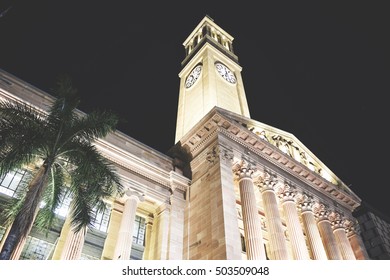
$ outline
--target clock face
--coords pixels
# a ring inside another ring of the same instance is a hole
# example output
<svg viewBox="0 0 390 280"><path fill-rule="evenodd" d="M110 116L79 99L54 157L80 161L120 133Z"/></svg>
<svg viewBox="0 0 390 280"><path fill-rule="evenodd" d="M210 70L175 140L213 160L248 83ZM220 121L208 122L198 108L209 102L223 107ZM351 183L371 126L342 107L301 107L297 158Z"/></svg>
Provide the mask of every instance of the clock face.
<svg viewBox="0 0 390 280"><path fill-rule="evenodd" d="M196 81L200 75L202 69L202 65L197 65L191 72L188 76L185 82L185 84L186 88L190 88Z"/></svg>
<svg viewBox="0 0 390 280"><path fill-rule="evenodd" d="M218 62L218 63L215 64L216 69L221 76L227 81L232 84L236 83L236 78L234 74L228 67L223 64Z"/></svg>

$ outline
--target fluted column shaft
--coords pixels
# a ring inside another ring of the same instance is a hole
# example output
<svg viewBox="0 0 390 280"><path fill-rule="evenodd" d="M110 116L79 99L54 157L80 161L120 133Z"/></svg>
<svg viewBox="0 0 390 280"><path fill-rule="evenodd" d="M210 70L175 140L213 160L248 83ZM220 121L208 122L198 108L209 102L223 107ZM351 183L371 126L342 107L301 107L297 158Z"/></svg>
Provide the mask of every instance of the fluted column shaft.
<svg viewBox="0 0 390 280"><path fill-rule="evenodd" d="M341 254L338 247L335 236L334 235L332 230L330 221L328 220L323 220L318 222L318 225L323 242L324 245L327 253L328 259L333 260L341 260L342 258Z"/></svg>
<svg viewBox="0 0 390 280"><path fill-rule="evenodd" d="M327 260L327 257L316 222L315 216L312 210L312 202L303 201L301 204L301 214L304 227L307 237L310 248L312 253L313 259L318 260Z"/></svg>
<svg viewBox="0 0 390 280"><path fill-rule="evenodd" d="M247 252L247 260L265 260L266 258L264 248L260 216L256 205L256 201L253 182L250 176L243 175L239 182L241 202L243 221L245 236L245 240Z"/></svg>
<svg viewBox="0 0 390 280"><path fill-rule="evenodd" d="M334 230L334 234L335 236L341 252L342 258L345 260L356 260L356 258L353 251L350 243L346 235L345 230L344 228L338 228Z"/></svg>
<svg viewBox="0 0 390 280"><path fill-rule="evenodd" d="M342 256L334 234L333 233L332 225L330 220L328 216L329 214L328 212L323 205L320 205L318 209L317 208L316 213L318 217L318 225L323 243L329 260L342 260Z"/></svg>
<svg viewBox="0 0 390 280"><path fill-rule="evenodd" d="M349 237L349 240L351 244L352 248L354 252L355 258L358 260L368 260L370 259L366 250L364 246L364 244L360 236L356 233L355 233Z"/></svg>
<svg viewBox="0 0 390 280"><path fill-rule="evenodd" d="M119 230L118 236L115 248L114 260L120 259L121 260L128 260L130 259L132 243L133 239L133 232L134 224L136 213L137 205L140 200L138 196L131 193L127 198L125 202Z"/></svg>
<svg viewBox="0 0 390 280"><path fill-rule="evenodd" d="M295 195L287 190L284 190L280 196L282 200L282 205L286 220L287 227L287 231L288 231L293 253L294 259L299 260L306 260L310 259L308 250L302 228L299 218L295 201L294 199Z"/></svg>
<svg viewBox="0 0 390 280"><path fill-rule="evenodd" d="M356 258L351 245L347 236L347 234L344 226L344 222L340 217L340 215L336 214L333 219L333 230L334 236L342 257L342 259L347 260L356 260Z"/></svg>
<svg viewBox="0 0 390 280"><path fill-rule="evenodd" d="M267 226L269 235L271 249L274 260L285 260L289 259L287 246L286 239L283 228L278 206L276 195L273 189L268 187L262 187L261 190L266 221Z"/></svg>
<svg viewBox="0 0 390 280"><path fill-rule="evenodd" d="M87 230L87 228L83 227L80 231L76 232L75 232L73 227L71 227L71 229L67 234L63 249L62 250L60 259L63 260L79 260L81 256L84 243Z"/></svg>

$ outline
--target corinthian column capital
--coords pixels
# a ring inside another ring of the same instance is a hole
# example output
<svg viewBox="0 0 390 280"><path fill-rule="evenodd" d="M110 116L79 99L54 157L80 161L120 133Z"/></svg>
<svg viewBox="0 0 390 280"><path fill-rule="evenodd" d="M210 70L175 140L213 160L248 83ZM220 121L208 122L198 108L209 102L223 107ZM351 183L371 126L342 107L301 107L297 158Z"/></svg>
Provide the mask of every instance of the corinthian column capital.
<svg viewBox="0 0 390 280"><path fill-rule="evenodd" d="M277 184L277 181L275 176L265 171L263 175L258 177L254 180L254 184L258 187L261 192L268 191L266 190L270 190L274 191Z"/></svg>
<svg viewBox="0 0 390 280"><path fill-rule="evenodd" d="M278 188L277 193L278 196L282 202L285 202L290 201L295 202L295 199L297 195L297 191L296 188L286 183L284 184Z"/></svg>
<svg viewBox="0 0 390 280"><path fill-rule="evenodd" d="M317 203L316 205L315 203L314 209L313 209L316 216L318 220L319 221L328 220L330 212L328 206L324 205L326 204Z"/></svg>
<svg viewBox="0 0 390 280"><path fill-rule="evenodd" d="M333 229L337 229L341 228L345 229L345 220L340 213L336 212L331 212L329 216L329 220L333 223L332 224Z"/></svg>
<svg viewBox="0 0 390 280"><path fill-rule="evenodd" d="M345 229L348 236L351 236L355 234L360 234L360 229L357 224L356 225L353 221L346 219L345 218L344 225Z"/></svg>
<svg viewBox="0 0 390 280"><path fill-rule="evenodd" d="M315 203L314 199L310 196L306 194L297 194L297 198L296 198L300 209L302 213L308 211L312 212Z"/></svg>
<svg viewBox="0 0 390 280"><path fill-rule="evenodd" d="M256 171L256 168L248 161L244 159L242 159L239 163L235 164L234 168L233 169L234 174L240 179L248 178L252 178L252 174Z"/></svg>

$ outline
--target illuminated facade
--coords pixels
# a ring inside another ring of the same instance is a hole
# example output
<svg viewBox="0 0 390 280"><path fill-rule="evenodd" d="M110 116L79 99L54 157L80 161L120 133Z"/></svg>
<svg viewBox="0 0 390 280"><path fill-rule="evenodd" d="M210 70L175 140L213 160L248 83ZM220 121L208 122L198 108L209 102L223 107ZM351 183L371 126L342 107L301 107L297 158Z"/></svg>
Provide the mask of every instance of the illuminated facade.
<svg viewBox="0 0 390 280"><path fill-rule="evenodd" d="M351 190L292 134L251 119L247 102L239 63L233 49L233 38L210 18L206 16L183 43L186 53L180 77L179 98L175 144L166 156L118 131L97 142L96 146L102 154L115 164L124 184L128 189L124 197L116 197L107 202L111 211L96 214L95 227L75 234L66 219L67 209L72 198L66 197L58 211L59 221L47 237L33 229L29 237L21 245L14 259L146 259L168 260L229 259L269 259L273 260L290 259L368 259L353 212L361 203L361 199ZM45 110L53 100L51 96L3 71L0 74L0 97L30 104L41 110ZM25 177L25 171L17 171L0 179L0 193L3 200L13 196L18 185ZM8 229L0 227L0 237L3 241Z"/></svg>

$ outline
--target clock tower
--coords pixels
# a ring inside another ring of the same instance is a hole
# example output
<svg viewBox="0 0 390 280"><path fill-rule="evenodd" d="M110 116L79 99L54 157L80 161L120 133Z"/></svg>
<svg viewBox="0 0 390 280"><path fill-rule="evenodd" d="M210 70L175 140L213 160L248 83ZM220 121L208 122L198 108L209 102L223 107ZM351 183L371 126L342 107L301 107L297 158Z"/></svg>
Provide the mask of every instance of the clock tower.
<svg viewBox="0 0 390 280"><path fill-rule="evenodd" d="M182 63L183 69L179 74L180 82L179 98L175 142L176 143L214 107L219 107L241 115L250 118L249 110L245 94L241 73L242 68L239 65L237 56L233 53L233 37L216 24L209 16L205 16L183 43L186 51L186 56Z"/></svg>

